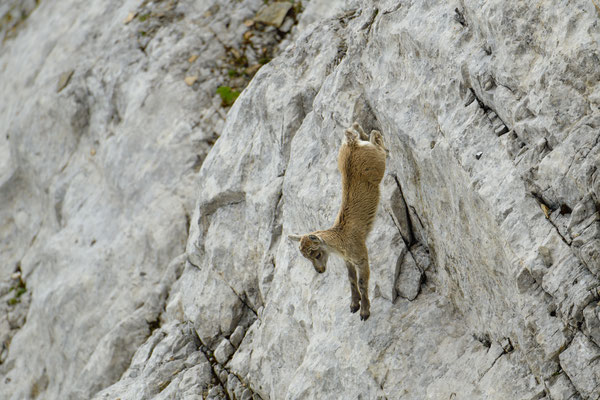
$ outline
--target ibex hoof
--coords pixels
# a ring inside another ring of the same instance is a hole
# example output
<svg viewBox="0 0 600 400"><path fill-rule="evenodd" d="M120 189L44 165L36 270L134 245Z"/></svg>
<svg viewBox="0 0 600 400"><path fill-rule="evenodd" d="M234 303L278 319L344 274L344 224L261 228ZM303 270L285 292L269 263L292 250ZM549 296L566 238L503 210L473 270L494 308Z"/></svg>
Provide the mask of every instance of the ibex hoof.
<svg viewBox="0 0 600 400"><path fill-rule="evenodd" d="M351 313L355 313L359 310L360 306L359 304L352 304L351 303L350 308Z"/></svg>
<svg viewBox="0 0 600 400"><path fill-rule="evenodd" d="M360 315L360 319L363 321L365 321L369 318L370 314L370 312L369 311L365 312L361 311Z"/></svg>

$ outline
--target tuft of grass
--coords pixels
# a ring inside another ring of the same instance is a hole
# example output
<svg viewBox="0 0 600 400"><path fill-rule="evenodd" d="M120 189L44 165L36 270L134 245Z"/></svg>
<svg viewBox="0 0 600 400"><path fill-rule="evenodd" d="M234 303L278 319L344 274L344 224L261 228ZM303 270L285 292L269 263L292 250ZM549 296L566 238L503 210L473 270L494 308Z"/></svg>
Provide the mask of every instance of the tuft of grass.
<svg viewBox="0 0 600 400"><path fill-rule="evenodd" d="M231 106L235 101L240 94L240 92L231 88L232 87L226 86L221 86L217 88L216 93L219 94L222 100L222 105L225 106Z"/></svg>
<svg viewBox="0 0 600 400"><path fill-rule="evenodd" d="M26 288L21 286L16 289L15 296L17 298L21 297L26 291Z"/></svg>
<svg viewBox="0 0 600 400"><path fill-rule="evenodd" d="M27 290L25 283L21 280L19 280L18 286L14 286L10 288L9 292L13 292L14 290L14 297L8 300L7 303L8 305L13 306L21 302L20 298Z"/></svg>
<svg viewBox="0 0 600 400"><path fill-rule="evenodd" d="M144 22L145 21L150 17L150 13L145 13L147 14L140 15L138 18L140 22Z"/></svg>

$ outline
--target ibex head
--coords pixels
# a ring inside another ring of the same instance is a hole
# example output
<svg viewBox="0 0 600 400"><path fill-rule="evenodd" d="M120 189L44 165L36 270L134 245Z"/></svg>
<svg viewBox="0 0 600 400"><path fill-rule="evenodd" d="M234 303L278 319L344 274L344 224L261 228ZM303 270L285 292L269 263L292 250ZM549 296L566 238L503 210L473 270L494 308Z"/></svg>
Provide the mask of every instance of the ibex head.
<svg viewBox="0 0 600 400"><path fill-rule="evenodd" d="M311 261L316 271L319 273L325 272L328 258L328 252L321 238L314 234L308 234L303 236L293 235L288 235L289 239L300 242L300 253L306 258Z"/></svg>

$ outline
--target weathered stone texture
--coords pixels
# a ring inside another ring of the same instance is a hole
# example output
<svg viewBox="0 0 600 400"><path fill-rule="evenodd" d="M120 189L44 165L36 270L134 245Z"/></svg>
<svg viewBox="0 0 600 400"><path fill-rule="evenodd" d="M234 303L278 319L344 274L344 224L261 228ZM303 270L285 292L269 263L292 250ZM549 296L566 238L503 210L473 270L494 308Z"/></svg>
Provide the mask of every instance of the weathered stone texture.
<svg viewBox="0 0 600 400"><path fill-rule="evenodd" d="M9 399L157 398L262 399L339 398L386 399L596 399L600 397L599 245L600 241L600 12L592 2L460 1L313 1L289 8L273 27L253 21L264 1L179 1L149 2L42 2L1 46L0 92L11 94L0 105L0 299L7 303L0 306L0 394ZM350 290L343 261L331 258L326 274L317 274L286 236L329 227L339 209L341 186L336 160L344 129L354 121L383 133L389 153L378 214L369 240L371 316L365 323L349 312ZM215 90L220 86L243 87L252 79L228 112Z"/></svg>

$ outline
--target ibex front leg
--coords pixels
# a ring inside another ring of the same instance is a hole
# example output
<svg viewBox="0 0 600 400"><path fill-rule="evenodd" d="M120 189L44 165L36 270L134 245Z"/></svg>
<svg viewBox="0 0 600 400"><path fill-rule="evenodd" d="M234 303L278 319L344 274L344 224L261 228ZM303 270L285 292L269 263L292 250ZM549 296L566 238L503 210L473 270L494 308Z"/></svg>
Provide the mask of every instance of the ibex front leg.
<svg viewBox="0 0 600 400"><path fill-rule="evenodd" d="M370 315L370 304L368 292L369 281L369 277L370 273L368 260L365 260L357 265L359 281L358 279L358 285L360 292L361 297L360 306L360 314L361 320L367 320Z"/></svg>
<svg viewBox="0 0 600 400"><path fill-rule="evenodd" d="M357 284L357 274L355 266L351 262L346 261L346 265L348 272L348 276L350 284L351 292L351 303L350 307L351 313L355 313L359 309L360 305L360 297L359 290Z"/></svg>

